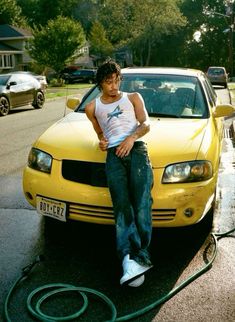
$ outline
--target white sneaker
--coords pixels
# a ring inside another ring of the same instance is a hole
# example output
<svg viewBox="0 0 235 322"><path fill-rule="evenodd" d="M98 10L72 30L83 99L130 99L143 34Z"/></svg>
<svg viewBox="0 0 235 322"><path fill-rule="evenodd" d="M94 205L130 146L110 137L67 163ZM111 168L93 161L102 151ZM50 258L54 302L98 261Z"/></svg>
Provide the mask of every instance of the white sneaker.
<svg viewBox="0 0 235 322"><path fill-rule="evenodd" d="M128 283L128 286L133 287L138 287L143 284L145 279L145 275L141 275L141 276L133 280L132 282Z"/></svg>
<svg viewBox="0 0 235 322"><path fill-rule="evenodd" d="M136 280L136 279L151 268L153 266L147 266L141 265L134 260L130 259L130 258L129 254L125 256L123 260L123 275L121 279L120 280L120 284L123 285L123 284L129 282L127 281L133 282L130 280L134 279ZM142 279L139 281L143 280L143 276Z"/></svg>

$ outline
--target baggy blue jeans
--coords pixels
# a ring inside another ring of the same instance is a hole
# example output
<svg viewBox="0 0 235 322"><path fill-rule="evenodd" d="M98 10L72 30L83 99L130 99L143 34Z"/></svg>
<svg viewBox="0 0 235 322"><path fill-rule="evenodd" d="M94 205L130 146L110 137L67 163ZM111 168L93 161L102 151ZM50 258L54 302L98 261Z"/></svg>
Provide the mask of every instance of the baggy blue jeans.
<svg viewBox="0 0 235 322"><path fill-rule="evenodd" d="M109 148L107 152L106 167L106 174L113 205L116 228L117 255L121 260L125 255L130 254L130 258L135 260L142 265L151 265L148 249L150 244L152 232L152 211L151 213L152 203L151 191L153 184L153 174L147 151L147 144L141 141L136 141L128 156L122 158L115 156L116 148Z"/></svg>

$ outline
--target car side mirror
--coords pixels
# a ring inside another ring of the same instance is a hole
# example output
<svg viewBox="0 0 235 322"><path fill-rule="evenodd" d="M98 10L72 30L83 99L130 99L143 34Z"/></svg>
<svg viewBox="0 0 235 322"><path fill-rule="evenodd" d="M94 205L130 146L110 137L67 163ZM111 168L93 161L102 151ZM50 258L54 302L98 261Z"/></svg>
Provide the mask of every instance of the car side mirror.
<svg viewBox="0 0 235 322"><path fill-rule="evenodd" d="M8 89L10 89L11 86L16 85L17 85L17 82L13 81L9 83L8 83L6 87Z"/></svg>
<svg viewBox="0 0 235 322"><path fill-rule="evenodd" d="M235 113L235 107L233 105L229 104L220 104L218 105L217 105L214 112L213 111L213 115L215 118L229 116L234 113Z"/></svg>
<svg viewBox="0 0 235 322"><path fill-rule="evenodd" d="M77 97L71 97L67 99L67 101L66 106L71 109L74 110L75 110L75 109L80 103L80 99Z"/></svg>

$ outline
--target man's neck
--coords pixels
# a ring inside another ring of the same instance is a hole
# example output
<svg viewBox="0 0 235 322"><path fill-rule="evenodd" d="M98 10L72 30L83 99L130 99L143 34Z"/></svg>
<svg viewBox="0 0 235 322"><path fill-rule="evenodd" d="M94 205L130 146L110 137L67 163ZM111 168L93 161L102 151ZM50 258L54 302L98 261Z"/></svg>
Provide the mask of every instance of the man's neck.
<svg viewBox="0 0 235 322"><path fill-rule="evenodd" d="M100 98L102 101L103 102L108 104L109 103L114 103L114 102L119 100L121 98L122 94L121 92L118 92L118 94L113 96L109 95L103 93Z"/></svg>

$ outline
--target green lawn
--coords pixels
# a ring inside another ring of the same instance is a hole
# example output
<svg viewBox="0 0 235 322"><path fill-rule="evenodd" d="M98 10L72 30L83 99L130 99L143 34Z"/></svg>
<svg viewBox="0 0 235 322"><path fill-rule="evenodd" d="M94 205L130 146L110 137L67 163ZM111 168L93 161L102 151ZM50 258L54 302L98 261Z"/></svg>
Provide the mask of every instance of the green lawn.
<svg viewBox="0 0 235 322"><path fill-rule="evenodd" d="M235 88L235 83L228 83L228 87L230 90L234 90Z"/></svg>
<svg viewBox="0 0 235 322"><path fill-rule="evenodd" d="M52 87L49 85L46 91L46 99L50 99L60 97L76 94L78 93L80 89L89 88L93 86L93 84L88 84L82 83L84 84L71 84L65 85L61 87Z"/></svg>

